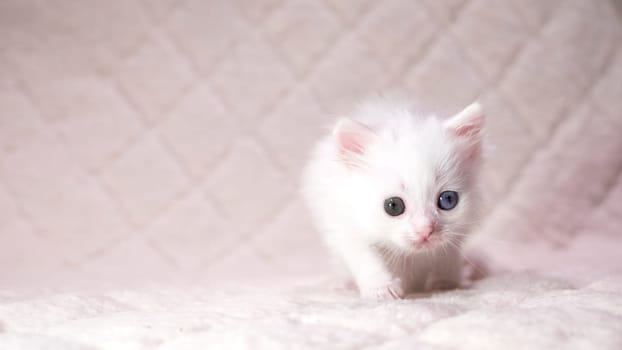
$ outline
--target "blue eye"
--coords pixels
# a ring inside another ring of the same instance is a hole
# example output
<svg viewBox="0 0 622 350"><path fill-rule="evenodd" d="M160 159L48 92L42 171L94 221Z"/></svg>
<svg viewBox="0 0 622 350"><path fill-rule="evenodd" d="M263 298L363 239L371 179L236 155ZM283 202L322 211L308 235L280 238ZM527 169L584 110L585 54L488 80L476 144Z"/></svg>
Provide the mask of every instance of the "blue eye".
<svg viewBox="0 0 622 350"><path fill-rule="evenodd" d="M438 208L444 210L450 210L454 208L455 208L458 203L459 199L459 196L457 192L453 191L443 191L439 196L437 204Z"/></svg>
<svg viewBox="0 0 622 350"><path fill-rule="evenodd" d="M405 205L403 201L400 197L390 197L384 201L384 209L387 214L391 216L398 216L404 213L405 209Z"/></svg>

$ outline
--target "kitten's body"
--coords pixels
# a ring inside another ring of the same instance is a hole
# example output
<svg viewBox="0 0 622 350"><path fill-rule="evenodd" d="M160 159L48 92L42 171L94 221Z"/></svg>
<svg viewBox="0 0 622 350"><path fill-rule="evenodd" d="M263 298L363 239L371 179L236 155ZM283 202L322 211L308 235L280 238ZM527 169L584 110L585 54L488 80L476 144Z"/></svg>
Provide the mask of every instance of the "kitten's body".
<svg viewBox="0 0 622 350"><path fill-rule="evenodd" d="M415 115L408 108L390 101L380 100L361 106L350 118L339 120L330 135L320 141L313 153L303 178L303 192L325 243L345 265L351 274L363 297L402 297L405 293L458 286L461 276L461 261L459 247L477 216L477 199L476 184L481 148L481 128L484 120L479 105L473 105L446 122L432 116ZM455 191L460 194L458 204L450 210L439 210L438 203L439 193L446 190ZM382 204L388 197L397 198L404 203L405 210L397 216L388 215Z"/></svg>

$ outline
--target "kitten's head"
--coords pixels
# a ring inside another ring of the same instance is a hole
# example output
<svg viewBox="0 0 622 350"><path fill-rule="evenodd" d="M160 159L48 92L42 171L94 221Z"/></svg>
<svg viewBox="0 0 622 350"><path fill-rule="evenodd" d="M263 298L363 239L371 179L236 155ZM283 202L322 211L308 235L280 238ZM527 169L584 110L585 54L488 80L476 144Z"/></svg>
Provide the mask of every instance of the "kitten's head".
<svg viewBox="0 0 622 350"><path fill-rule="evenodd" d="M482 130L484 122L484 115L479 104L475 103L446 121L435 117L419 118L404 109L390 110L380 109L375 112L389 114L379 122L360 122L349 119L339 121L333 132L339 159L350 176L345 189L348 193L348 214L355 222L356 228L371 241L407 252L423 251L441 245L461 242L477 215L477 204L476 182L482 150Z"/></svg>

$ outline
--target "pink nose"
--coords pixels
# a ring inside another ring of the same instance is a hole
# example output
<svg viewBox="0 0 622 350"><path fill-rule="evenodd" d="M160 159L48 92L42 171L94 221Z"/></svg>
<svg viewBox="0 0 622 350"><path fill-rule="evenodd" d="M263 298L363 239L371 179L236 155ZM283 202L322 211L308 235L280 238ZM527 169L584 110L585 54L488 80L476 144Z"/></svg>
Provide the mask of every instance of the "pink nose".
<svg viewBox="0 0 622 350"><path fill-rule="evenodd" d="M416 231L418 235L419 235L424 239L426 239L430 237L430 236L434 231L434 225L432 224L428 224L418 227Z"/></svg>

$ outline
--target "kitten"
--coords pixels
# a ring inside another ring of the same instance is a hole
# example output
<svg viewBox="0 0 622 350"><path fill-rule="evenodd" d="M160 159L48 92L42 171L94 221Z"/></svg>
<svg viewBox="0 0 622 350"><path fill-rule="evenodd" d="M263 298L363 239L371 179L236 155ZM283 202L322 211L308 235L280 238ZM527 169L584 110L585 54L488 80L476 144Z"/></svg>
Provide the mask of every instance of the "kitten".
<svg viewBox="0 0 622 350"><path fill-rule="evenodd" d="M446 120L433 116L416 115L408 107L386 100L378 100L361 105L351 117L338 120L330 135L321 140L314 150L303 177L303 194L326 244L346 266L363 298L402 298L406 293L456 287L460 283L462 262L460 245L477 218L478 193L476 189L482 151L483 111L478 103L472 104L456 115Z"/></svg>

